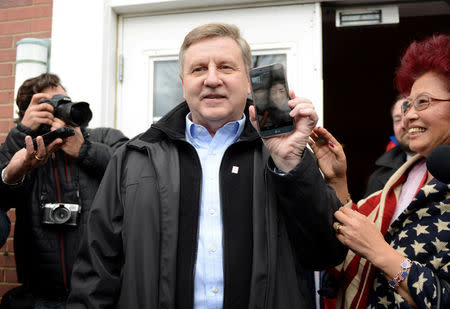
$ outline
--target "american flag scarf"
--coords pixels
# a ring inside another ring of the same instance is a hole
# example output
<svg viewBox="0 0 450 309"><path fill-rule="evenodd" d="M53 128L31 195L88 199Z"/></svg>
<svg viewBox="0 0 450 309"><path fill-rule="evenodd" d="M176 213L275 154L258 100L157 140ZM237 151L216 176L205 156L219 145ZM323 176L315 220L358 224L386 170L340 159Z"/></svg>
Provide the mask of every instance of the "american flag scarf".
<svg viewBox="0 0 450 309"><path fill-rule="evenodd" d="M373 284L375 272L375 267L368 261L350 250L347 256L342 264L328 271L339 281L339 288L336 308L341 309L366 309L368 297ZM383 190L376 192L355 204L351 202L347 203L344 207L350 207L365 215L377 225L381 232L385 237L389 228L401 190L403 182L405 181L409 170L415 163L424 157L417 155L405 163L388 181Z"/></svg>

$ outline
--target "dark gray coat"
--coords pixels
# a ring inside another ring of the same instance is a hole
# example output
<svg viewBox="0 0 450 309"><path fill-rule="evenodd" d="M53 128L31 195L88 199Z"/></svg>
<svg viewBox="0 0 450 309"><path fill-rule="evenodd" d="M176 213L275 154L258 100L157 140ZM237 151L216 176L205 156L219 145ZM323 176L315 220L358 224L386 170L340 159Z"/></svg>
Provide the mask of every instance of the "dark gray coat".
<svg viewBox="0 0 450 309"><path fill-rule="evenodd" d="M190 166L179 166L179 144L189 147L184 138L185 117L189 110L184 102L150 128L147 132L131 141L114 155L107 170L91 209L85 234L72 277L72 289L67 308L175 308L176 267L179 214L180 170ZM332 225L334 212L340 205L334 191L325 184L312 154L306 151L299 165L287 175L281 176L273 172L273 164L258 135L249 122L247 117L246 126L238 142L250 148L254 163L253 174L240 175L253 183L253 203L241 206L253 208L253 252L250 293L248 308L310 308L310 301L302 268L322 269L338 264L343 260L347 251L336 238ZM235 147L230 147L226 152L223 160L233 160Z"/></svg>

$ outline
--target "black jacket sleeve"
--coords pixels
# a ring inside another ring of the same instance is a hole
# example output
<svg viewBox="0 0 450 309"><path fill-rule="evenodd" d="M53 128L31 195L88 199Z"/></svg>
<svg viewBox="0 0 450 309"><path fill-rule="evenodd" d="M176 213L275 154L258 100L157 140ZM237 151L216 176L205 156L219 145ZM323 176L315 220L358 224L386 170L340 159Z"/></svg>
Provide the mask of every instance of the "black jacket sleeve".
<svg viewBox="0 0 450 309"><path fill-rule="evenodd" d="M85 141L81 148L77 162L81 168L100 178L103 176L109 161L113 153L122 145L128 141L128 139L120 130L109 128L97 128L93 129L88 129L84 130Z"/></svg>
<svg viewBox="0 0 450 309"><path fill-rule="evenodd" d="M16 152L25 147L25 138L28 134L33 138L37 136L36 132L26 127L19 123L17 126L11 129L7 136L4 144L2 144L2 156L0 159L3 163L5 159L9 161Z"/></svg>
<svg viewBox="0 0 450 309"><path fill-rule="evenodd" d="M29 188L29 179L25 177L24 181L17 185L6 185L0 178L0 194L1 198L0 203L0 209L3 211L7 211L12 208L17 208L21 206L25 198L30 191ZM9 161L4 161L1 159L0 166L0 172L6 167ZM3 146L4 145L0 146L0 158L5 157L1 153L3 152L2 150Z"/></svg>
<svg viewBox="0 0 450 309"><path fill-rule="evenodd" d="M273 169L269 167L269 172L276 189L278 202L283 218L286 223L287 230L297 258L304 267L317 270L326 269L341 263L346 256L347 248L336 238L333 226L334 219L333 214L341 205L334 190L326 184L320 172L315 158L310 151L306 149L299 164L290 172L283 176L273 172Z"/></svg>
<svg viewBox="0 0 450 309"><path fill-rule="evenodd" d="M0 174L7 165L8 165L11 159L16 152L25 146L25 142L24 140L26 135L30 135L33 131L19 124L19 125L10 131L4 143L0 147ZM29 194L29 180L26 176L23 182L17 185L6 185L0 178L0 195L1 197L0 208L5 211L9 210L11 208L16 208L21 205L26 195Z"/></svg>

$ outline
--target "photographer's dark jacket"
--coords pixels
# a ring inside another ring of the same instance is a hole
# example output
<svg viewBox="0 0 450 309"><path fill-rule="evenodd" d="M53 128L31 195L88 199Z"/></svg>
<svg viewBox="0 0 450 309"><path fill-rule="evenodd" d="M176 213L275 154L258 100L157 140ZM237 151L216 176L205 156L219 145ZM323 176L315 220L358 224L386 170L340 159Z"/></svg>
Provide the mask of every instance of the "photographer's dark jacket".
<svg viewBox="0 0 450 309"><path fill-rule="evenodd" d="M67 308L192 308L202 171L196 149L185 140L185 116L189 111L186 103L182 103L144 133L117 151L108 167L90 212L86 229L72 277L72 288ZM341 205L332 189L325 184L311 153L306 150L299 165L284 177L274 173L274 166L259 136L249 122L247 106L247 121L239 141L231 145L224 154L220 170L220 192L222 204L224 261L224 308L311 308L312 305L302 268L323 269L340 263L348 250L336 239L332 224L334 211Z"/></svg>
<svg viewBox="0 0 450 309"><path fill-rule="evenodd" d="M1 209L16 208L16 219L14 239L15 256L19 281L23 283L32 290L35 295L52 298L66 295L68 291L72 269L86 221L89 209L107 165L114 151L128 140L120 131L108 128L82 129L85 140L78 158L74 158L67 155L61 150L54 153L48 160L46 164L34 170L27 175L21 185L9 186L0 181ZM78 226L45 225L41 223L44 210L40 207L47 203L61 203L79 204L81 208L78 220ZM5 143L0 146L0 165L1 171L6 166L13 155L25 145L24 139L26 135L36 136L36 132L20 124L11 130L6 139Z"/></svg>

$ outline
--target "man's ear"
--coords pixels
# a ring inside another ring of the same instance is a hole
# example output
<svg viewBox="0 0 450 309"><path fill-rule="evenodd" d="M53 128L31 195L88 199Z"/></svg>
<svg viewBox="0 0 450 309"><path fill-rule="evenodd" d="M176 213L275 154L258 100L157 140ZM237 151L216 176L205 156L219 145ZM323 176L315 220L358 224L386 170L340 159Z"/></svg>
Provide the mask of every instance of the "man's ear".
<svg viewBox="0 0 450 309"><path fill-rule="evenodd" d="M184 82L182 74L180 73L179 75L182 87L183 93L183 97L185 98Z"/></svg>

